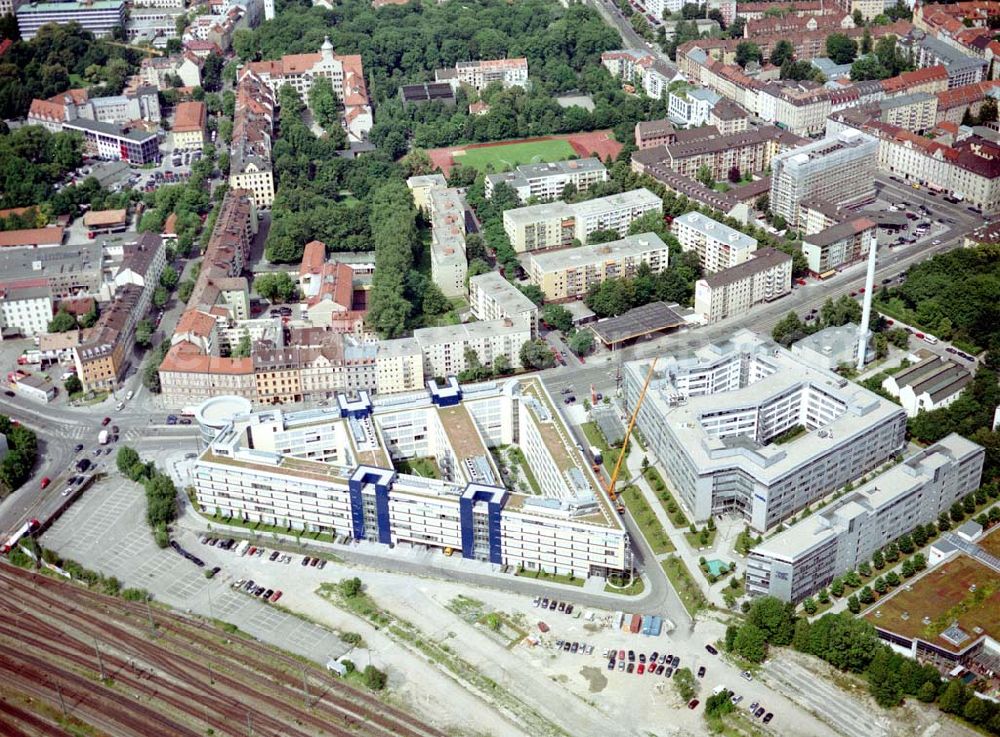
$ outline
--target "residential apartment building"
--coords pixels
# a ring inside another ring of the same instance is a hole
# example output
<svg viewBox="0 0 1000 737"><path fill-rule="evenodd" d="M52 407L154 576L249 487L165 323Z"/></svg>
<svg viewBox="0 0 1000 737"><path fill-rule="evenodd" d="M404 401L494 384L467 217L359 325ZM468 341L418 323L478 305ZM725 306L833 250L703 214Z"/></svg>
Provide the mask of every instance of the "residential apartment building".
<svg viewBox="0 0 1000 737"><path fill-rule="evenodd" d="M780 298L791 292L792 266L792 256L772 248L764 248L754 252L750 259L738 265L710 274L696 282L694 309L704 324L711 324L724 319L746 315L754 306Z"/></svg>
<svg viewBox="0 0 1000 737"><path fill-rule="evenodd" d="M624 572L632 567L627 534L606 501L587 461L576 449L540 381L513 381L468 387L452 382L442 389L435 384L411 400L383 405L364 394L354 401L340 395L332 409L288 414L273 409L238 417L220 431L195 463L193 475L197 503L203 510L219 510L226 516L365 540L392 547L424 546L458 552L463 559L488 561L494 564L584 577ZM522 448L542 494L504 488L489 448L513 444ZM396 462L419 457L433 457L439 479L397 472Z"/></svg>
<svg viewBox="0 0 1000 737"><path fill-rule="evenodd" d="M882 81L882 86L887 97L898 95L922 92L933 94L945 91L949 88L949 81L946 67L939 65L901 73L897 76Z"/></svg>
<svg viewBox="0 0 1000 737"><path fill-rule="evenodd" d="M110 391L117 388L124 378L131 359L136 325L143 315L138 312L144 299L144 288L129 284L117 292L110 304L104 307L95 325L84 331L81 342L74 350L74 360L78 377L87 391Z"/></svg>
<svg viewBox="0 0 1000 737"><path fill-rule="evenodd" d="M648 212L662 210L662 200L647 189L643 188L628 192L566 205L563 201L506 210L503 214L503 224L512 246L516 252L521 253L528 251L570 247L575 239L583 244L594 231L614 230L620 235L626 235L631 224L634 220Z"/></svg>
<svg viewBox="0 0 1000 737"><path fill-rule="evenodd" d="M622 49L602 53L602 64L612 75L621 79L623 83L642 90L648 96L654 99L664 99L668 92L669 85L679 77L677 70L650 53L634 49Z"/></svg>
<svg viewBox="0 0 1000 737"><path fill-rule="evenodd" d="M29 124L41 125L52 132L60 132L64 123L78 118L116 125L123 125L134 121L145 120L158 123L161 119L157 88L147 85L125 90L121 95L91 98L86 89L71 89L45 100L33 99L27 117Z"/></svg>
<svg viewBox="0 0 1000 737"><path fill-rule="evenodd" d="M486 322L507 319L513 320L524 319L529 323L531 338L537 337L539 307L515 286L495 271L489 271L469 278L469 300L472 313L478 320Z"/></svg>
<svg viewBox="0 0 1000 737"><path fill-rule="evenodd" d="M814 82L806 82L773 81L759 87L758 96L758 114L762 119L799 136L812 136L823 132L826 120L832 109L834 97L833 91Z"/></svg>
<svg viewBox="0 0 1000 737"><path fill-rule="evenodd" d="M734 267L749 260L757 248L757 240L745 234L695 211L691 211L673 219L671 230L684 251L696 251L703 271L710 274Z"/></svg>
<svg viewBox="0 0 1000 737"><path fill-rule="evenodd" d="M878 231L877 223L867 217L858 217L836 224L816 233L804 235L802 242L802 251L808 263L810 271L816 275L826 275L845 266L867 258L869 251L876 246Z"/></svg>
<svg viewBox="0 0 1000 737"><path fill-rule="evenodd" d="M875 199L874 178L877 167L879 146L873 137L857 131L843 131L835 135L776 155L772 161L770 204L772 212L783 217L790 226L795 227L799 224L800 204L803 200L819 198L836 205L869 202Z"/></svg>
<svg viewBox="0 0 1000 737"><path fill-rule="evenodd" d="M459 190L453 188L437 189L431 189L429 196L429 209L431 225L431 278L446 297L464 296L466 292L465 282L468 269L465 240L466 231L465 208L465 201Z"/></svg>
<svg viewBox="0 0 1000 737"><path fill-rule="evenodd" d="M636 124L635 131L635 143L638 149L648 149L673 143L676 139L676 132L672 123L666 119L653 121L641 121Z"/></svg>
<svg viewBox="0 0 1000 737"><path fill-rule="evenodd" d="M44 249L45 258L40 261L38 249L24 247L16 248L0 247L0 289L10 290L32 287L45 287L53 298L68 298L81 295L99 294L104 283L102 246L98 241L88 240L79 244L60 245L56 244ZM0 243L3 236L19 231L6 231L0 234Z"/></svg>
<svg viewBox="0 0 1000 737"><path fill-rule="evenodd" d="M204 60L189 52L185 51L180 54L169 56L147 57L143 58L138 76L139 80L144 84L155 87L161 91L172 89L172 82L175 77L180 80L183 86L194 87L201 85L201 71L204 65Z"/></svg>
<svg viewBox="0 0 1000 737"><path fill-rule="evenodd" d="M258 208L269 208L274 201L275 191L274 176L271 157L276 109L276 98L272 86L252 69L242 71L237 87L233 129L230 147L230 169L229 184L231 189L249 192Z"/></svg>
<svg viewBox="0 0 1000 737"><path fill-rule="evenodd" d="M677 124L687 127L696 127L708 124L711 111L722 98L717 93L705 88L686 89L681 88L669 93L668 106L668 113L671 120Z"/></svg>
<svg viewBox="0 0 1000 737"><path fill-rule="evenodd" d="M542 252L528 252L520 258L531 282L541 288L547 300L570 299L585 296L592 286L610 278L633 277L641 263L647 264L653 273L660 273L668 267L669 248L655 233L643 233L606 243Z"/></svg>
<svg viewBox="0 0 1000 737"><path fill-rule="evenodd" d="M950 360L933 355L907 367L883 381L882 388L892 396L897 397L909 417L914 417L922 411L930 411L948 406L959 398L965 388L972 380L972 375L967 369Z"/></svg>
<svg viewBox="0 0 1000 737"><path fill-rule="evenodd" d="M441 174L424 175L412 176L407 179L407 186L411 193L415 207L425 215L429 214L430 206L429 195L432 190L438 188L443 189L448 187L446 178Z"/></svg>
<svg viewBox="0 0 1000 737"><path fill-rule="evenodd" d="M392 340L379 341L376 347L375 365L375 391L382 395L388 394L417 391L425 386L425 379L422 350L418 342L412 337Z"/></svg>
<svg viewBox="0 0 1000 737"><path fill-rule="evenodd" d="M91 32L97 37L111 36L116 28L124 28L126 15L124 0L63 0L58 2L42 2L22 3L14 11L21 37L25 42L33 39L41 27L50 23L61 25L77 22L83 30Z"/></svg>
<svg viewBox="0 0 1000 737"><path fill-rule="evenodd" d="M949 89L977 83L987 79L989 63L985 58L978 58L951 44L916 30L912 33L899 39L900 48L909 53L918 69L935 66L942 66L946 69Z"/></svg>
<svg viewBox="0 0 1000 737"><path fill-rule="evenodd" d="M251 70L270 86L272 94L276 96L278 89L285 84L291 85L299 94L303 102L308 104L308 93L316 79L329 79L336 94L344 109L343 124L349 140L353 142L366 141L373 124L373 117L361 55L335 55L330 39L326 38L319 53L287 55L276 61L251 62L237 72L241 76Z"/></svg>
<svg viewBox="0 0 1000 737"><path fill-rule="evenodd" d="M916 133L923 133L934 128L937 122L937 96L926 92L920 92L883 99L879 104L879 121L897 126Z"/></svg>
<svg viewBox="0 0 1000 737"><path fill-rule="evenodd" d="M490 321L474 322L414 330L413 337L423 353L423 368L425 376L444 377L460 374L471 366L468 360L467 351L473 352L483 366L488 366L501 356L512 369L521 368L520 351L523 345L532 338L532 325L529 319L522 316L512 318L501 318Z"/></svg>
<svg viewBox="0 0 1000 737"><path fill-rule="evenodd" d="M798 602L828 585L837 576L853 570L887 544L918 525L930 522L980 485L985 452L983 448L954 433L878 475L867 483L752 549L747 562L746 587L750 596L769 595L787 602Z"/></svg>
<svg viewBox="0 0 1000 737"><path fill-rule="evenodd" d="M999 81L988 81L953 88L937 94L936 117L937 122L950 122L956 124L960 124L967 109L971 115L978 116L984 101L989 97L996 99L997 89L1000 85Z"/></svg>
<svg viewBox="0 0 1000 737"><path fill-rule="evenodd" d="M772 342L743 329L722 345L706 346L689 355L660 357L636 422L677 497L695 522L708 519L712 514L729 513L742 516L754 531L764 532L833 491L891 459L905 447L906 414L898 406L832 372L811 367ZM650 359L627 363L624 372L625 410L631 411L646 380ZM804 434L777 445L774 439L801 425Z"/></svg>
<svg viewBox="0 0 1000 737"><path fill-rule="evenodd" d="M666 146L634 152L632 158L632 169L638 173L643 173L644 168L651 165L661 164L682 175L694 179L703 167L707 167L716 181L725 181L734 167L742 174L747 174L765 171L778 153L803 144L805 139L772 126L765 126L758 129L743 131L730 135L720 135L715 128L697 129L691 133L695 137L682 139L679 135L675 142Z"/></svg>
<svg viewBox="0 0 1000 737"><path fill-rule="evenodd" d="M204 102L183 102L176 104L174 120L171 128L173 135L175 148L196 149L200 150L204 144L207 115L207 110Z"/></svg>
<svg viewBox="0 0 1000 737"><path fill-rule="evenodd" d="M547 163L520 165L510 172L485 175L485 193L487 198L492 196L493 188L498 184L502 183L514 189L522 203L533 196L541 200L551 200L562 196L566 185L571 184L578 191L586 191L592 184L608 181L608 172L598 158L586 158Z"/></svg>
<svg viewBox="0 0 1000 737"><path fill-rule="evenodd" d="M14 336L31 337L48 332L48 324L53 316L53 304L50 291L43 279L33 284L29 282L19 286L4 287L0 285L0 341Z"/></svg>
<svg viewBox="0 0 1000 737"><path fill-rule="evenodd" d="M526 87L528 80L528 65L526 57L517 58L458 62L454 68L435 70L435 81L453 84L466 84L479 91L493 83L499 83L506 88L514 86Z"/></svg>

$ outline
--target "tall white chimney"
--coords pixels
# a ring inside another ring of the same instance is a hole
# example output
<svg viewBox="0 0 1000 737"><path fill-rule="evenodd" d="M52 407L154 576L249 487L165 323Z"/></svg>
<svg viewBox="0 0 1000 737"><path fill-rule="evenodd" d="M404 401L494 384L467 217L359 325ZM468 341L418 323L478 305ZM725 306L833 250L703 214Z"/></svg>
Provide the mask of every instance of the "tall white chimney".
<svg viewBox="0 0 1000 737"><path fill-rule="evenodd" d="M871 315L871 307L873 296L877 254L877 231L872 235L869 250L863 305L863 312L858 332L858 353L857 368L860 372L864 368L869 334L869 327Z"/></svg>

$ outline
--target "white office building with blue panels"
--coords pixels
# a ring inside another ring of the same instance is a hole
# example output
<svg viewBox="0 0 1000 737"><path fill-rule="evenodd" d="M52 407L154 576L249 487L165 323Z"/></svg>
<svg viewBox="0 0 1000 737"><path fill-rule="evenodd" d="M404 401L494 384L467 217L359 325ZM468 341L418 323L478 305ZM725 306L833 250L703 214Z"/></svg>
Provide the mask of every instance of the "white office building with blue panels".
<svg viewBox="0 0 1000 737"><path fill-rule="evenodd" d="M194 477L197 502L204 511L240 519L397 546L420 546L454 550L468 559L584 577L624 572L631 568L628 536L558 413L551 397L538 379L519 379L464 386L452 380L443 388L430 382L425 392L374 399L363 393L351 401L341 395L335 408L291 413L268 409L241 415L222 428L195 462ZM514 457L529 469L512 469Z"/></svg>

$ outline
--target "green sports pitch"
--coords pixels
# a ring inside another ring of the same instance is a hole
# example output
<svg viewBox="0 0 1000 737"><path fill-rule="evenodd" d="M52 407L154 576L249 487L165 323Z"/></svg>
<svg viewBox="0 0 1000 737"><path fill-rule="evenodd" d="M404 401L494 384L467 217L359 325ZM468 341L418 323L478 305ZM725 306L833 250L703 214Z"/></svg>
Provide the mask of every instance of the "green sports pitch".
<svg viewBox="0 0 1000 737"><path fill-rule="evenodd" d="M490 165L495 173L512 169L517 165L565 160L577 154L569 142L562 139L527 142L467 149L463 153L456 152L453 156L454 163L472 167L485 173Z"/></svg>

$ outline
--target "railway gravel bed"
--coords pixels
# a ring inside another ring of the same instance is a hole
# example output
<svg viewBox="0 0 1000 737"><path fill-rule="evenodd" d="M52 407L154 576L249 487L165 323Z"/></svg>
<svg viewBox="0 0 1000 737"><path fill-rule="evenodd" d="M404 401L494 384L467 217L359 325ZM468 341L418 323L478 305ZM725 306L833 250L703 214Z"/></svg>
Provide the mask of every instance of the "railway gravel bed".
<svg viewBox="0 0 1000 737"><path fill-rule="evenodd" d="M61 697L71 715L109 734L134 735L203 735L211 729L216 735L269 734L291 737L443 737L442 733L421 723L418 719L340 681L319 667L212 624L134 602L109 597L76 585L3 564L0 568L0 583L6 595L0 606L0 680L59 710ZM51 726L41 731L36 722L27 733L53 733ZM155 624L155 637L150 628L150 616ZM5 702L12 709L25 710ZM21 718L21 730L28 726Z"/></svg>

